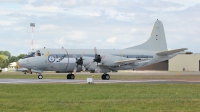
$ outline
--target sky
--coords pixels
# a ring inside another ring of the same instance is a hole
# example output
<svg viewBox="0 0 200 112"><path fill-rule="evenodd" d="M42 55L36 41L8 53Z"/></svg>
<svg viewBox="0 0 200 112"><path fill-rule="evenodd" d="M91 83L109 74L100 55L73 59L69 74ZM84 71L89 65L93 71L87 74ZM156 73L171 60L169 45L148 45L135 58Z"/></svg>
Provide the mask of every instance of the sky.
<svg viewBox="0 0 200 112"><path fill-rule="evenodd" d="M121 49L141 44L147 40L150 36L154 24L157 19L163 22L167 44L169 50L181 48L188 48L188 51L195 53L199 53L200 43L200 0L0 0L0 51L5 50L9 51L13 56L17 56L20 54L27 54L31 49L32 28L30 27L30 23L35 23L33 34L34 44L34 49L46 47L47 48L56 48L60 49L63 47L66 49L93 49L95 46L98 49Z"/></svg>

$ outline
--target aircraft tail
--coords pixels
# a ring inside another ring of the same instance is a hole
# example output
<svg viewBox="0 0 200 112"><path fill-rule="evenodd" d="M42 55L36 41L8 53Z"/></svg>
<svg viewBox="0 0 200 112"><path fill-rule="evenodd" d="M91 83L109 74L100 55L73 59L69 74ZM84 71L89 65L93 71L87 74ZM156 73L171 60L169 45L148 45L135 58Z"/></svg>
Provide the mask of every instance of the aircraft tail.
<svg viewBox="0 0 200 112"><path fill-rule="evenodd" d="M144 43L140 45L135 46L127 48L128 49L134 49L143 50L158 51L166 51L167 49L166 39L165 37L164 28L162 22L157 19L157 20L154 25L150 38Z"/></svg>

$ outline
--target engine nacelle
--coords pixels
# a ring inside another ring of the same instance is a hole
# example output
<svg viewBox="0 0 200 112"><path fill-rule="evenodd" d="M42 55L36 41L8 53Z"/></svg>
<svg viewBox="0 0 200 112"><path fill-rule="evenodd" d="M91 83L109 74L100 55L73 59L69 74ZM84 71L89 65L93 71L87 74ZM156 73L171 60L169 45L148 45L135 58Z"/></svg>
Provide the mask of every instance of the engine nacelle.
<svg viewBox="0 0 200 112"><path fill-rule="evenodd" d="M95 58L89 57L83 57L83 65L87 68L88 68L92 65L90 64L93 64L93 59Z"/></svg>
<svg viewBox="0 0 200 112"><path fill-rule="evenodd" d="M110 71L108 68L105 68L101 66L101 64L98 65L98 67L96 62L94 62L94 58L90 57L83 57L83 64L85 67L86 69L87 67L87 71L88 70L92 73L106 73Z"/></svg>

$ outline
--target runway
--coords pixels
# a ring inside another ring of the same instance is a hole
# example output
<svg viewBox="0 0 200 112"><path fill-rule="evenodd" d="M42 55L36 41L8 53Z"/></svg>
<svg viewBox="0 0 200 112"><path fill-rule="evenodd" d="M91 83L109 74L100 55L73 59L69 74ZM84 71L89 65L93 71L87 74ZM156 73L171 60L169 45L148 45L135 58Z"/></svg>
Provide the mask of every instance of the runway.
<svg viewBox="0 0 200 112"><path fill-rule="evenodd" d="M75 84L87 84L87 80L75 80L59 79L0 79L0 84L43 84L54 83L58 83ZM200 81L181 80L94 80L94 84L107 83L134 83L132 84L137 83L142 83L155 84L159 83L157 84L171 84L169 83L174 84L200 84Z"/></svg>

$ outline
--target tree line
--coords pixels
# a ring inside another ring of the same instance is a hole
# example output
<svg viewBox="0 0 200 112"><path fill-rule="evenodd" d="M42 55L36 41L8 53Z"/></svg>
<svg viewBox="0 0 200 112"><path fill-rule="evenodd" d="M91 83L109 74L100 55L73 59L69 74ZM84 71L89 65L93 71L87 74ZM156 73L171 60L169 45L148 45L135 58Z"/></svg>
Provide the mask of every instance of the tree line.
<svg viewBox="0 0 200 112"><path fill-rule="evenodd" d="M8 51L0 51L0 68L7 68L9 64L9 63L16 62L21 58L27 55L25 54L21 54L17 56L12 56L10 52Z"/></svg>

